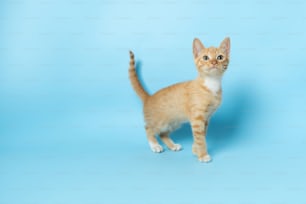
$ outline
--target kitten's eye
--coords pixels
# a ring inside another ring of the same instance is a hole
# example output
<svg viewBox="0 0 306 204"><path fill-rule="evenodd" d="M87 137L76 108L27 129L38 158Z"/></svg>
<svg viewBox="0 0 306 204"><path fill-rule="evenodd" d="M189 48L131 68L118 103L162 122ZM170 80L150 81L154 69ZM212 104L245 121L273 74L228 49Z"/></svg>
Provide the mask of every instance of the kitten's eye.
<svg viewBox="0 0 306 204"><path fill-rule="evenodd" d="M206 61L210 59L209 58L206 54L204 57L203 55L203 59Z"/></svg>
<svg viewBox="0 0 306 204"><path fill-rule="evenodd" d="M222 55L218 55L217 58L217 60L223 60L224 58L224 56Z"/></svg>

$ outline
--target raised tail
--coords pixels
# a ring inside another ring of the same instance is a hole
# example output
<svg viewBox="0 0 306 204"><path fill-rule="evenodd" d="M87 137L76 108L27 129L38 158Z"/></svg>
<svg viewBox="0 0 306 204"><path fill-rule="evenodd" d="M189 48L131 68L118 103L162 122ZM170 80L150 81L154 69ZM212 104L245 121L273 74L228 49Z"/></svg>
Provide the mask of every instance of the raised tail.
<svg viewBox="0 0 306 204"><path fill-rule="evenodd" d="M149 95L144 89L139 80L136 72L135 63L134 55L132 51L130 51L130 63L129 72L129 76L132 86L137 94L142 100L144 102L149 96Z"/></svg>

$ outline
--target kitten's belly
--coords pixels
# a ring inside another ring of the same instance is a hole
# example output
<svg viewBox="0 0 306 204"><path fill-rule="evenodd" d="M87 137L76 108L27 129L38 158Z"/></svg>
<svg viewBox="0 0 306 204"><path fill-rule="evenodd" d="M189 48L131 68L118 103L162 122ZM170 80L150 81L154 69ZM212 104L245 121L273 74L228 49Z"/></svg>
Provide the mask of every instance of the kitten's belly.
<svg viewBox="0 0 306 204"><path fill-rule="evenodd" d="M161 127L160 132L171 132L179 128L180 128L180 126L184 123L188 122L187 118L179 118L181 119L176 119L171 121L167 124L165 124Z"/></svg>

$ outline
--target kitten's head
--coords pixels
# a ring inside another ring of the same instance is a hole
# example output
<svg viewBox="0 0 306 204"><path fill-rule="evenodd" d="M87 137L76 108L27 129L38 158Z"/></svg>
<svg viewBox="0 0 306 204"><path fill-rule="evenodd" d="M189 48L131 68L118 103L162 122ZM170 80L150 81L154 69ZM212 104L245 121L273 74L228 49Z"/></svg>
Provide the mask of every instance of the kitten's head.
<svg viewBox="0 0 306 204"><path fill-rule="evenodd" d="M218 48L213 47L205 48L204 46L199 39L195 38L193 42L193 53L196 66L199 72L200 76L221 76L225 71L226 70L229 63L230 53L230 40L229 38L225 38L222 42Z"/></svg>

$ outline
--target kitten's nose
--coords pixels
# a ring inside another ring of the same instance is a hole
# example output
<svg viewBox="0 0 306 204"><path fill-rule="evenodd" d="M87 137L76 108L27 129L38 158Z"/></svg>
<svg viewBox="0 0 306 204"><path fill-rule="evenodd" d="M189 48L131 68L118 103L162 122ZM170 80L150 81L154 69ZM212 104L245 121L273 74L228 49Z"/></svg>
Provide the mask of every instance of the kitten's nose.
<svg viewBox="0 0 306 204"><path fill-rule="evenodd" d="M217 63L217 60L213 60L210 62L214 65L218 64Z"/></svg>

